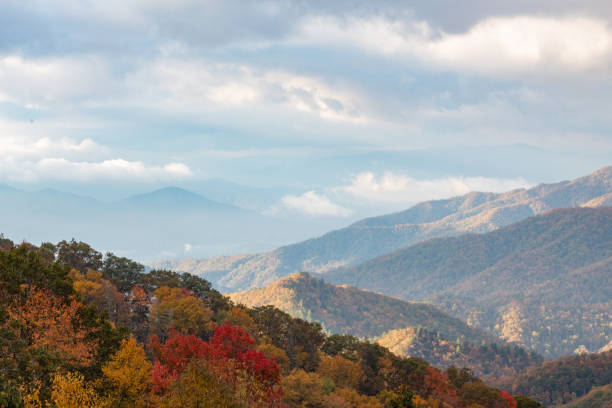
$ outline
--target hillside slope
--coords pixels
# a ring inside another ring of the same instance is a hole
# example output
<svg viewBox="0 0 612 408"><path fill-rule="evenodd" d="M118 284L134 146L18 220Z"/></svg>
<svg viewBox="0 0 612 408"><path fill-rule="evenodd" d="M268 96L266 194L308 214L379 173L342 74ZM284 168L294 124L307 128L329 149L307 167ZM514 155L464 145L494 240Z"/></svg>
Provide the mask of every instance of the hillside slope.
<svg viewBox="0 0 612 408"><path fill-rule="evenodd" d="M469 234L458 237L433 239L371 260L355 267L339 269L325 274L326 279L333 283L350 285L387 294L409 300L430 300L452 314L507 340L516 342L551 357L567 354L583 347L595 351L606 345L612 338L612 317L609 312L612 308L612 207L599 208L575 208L555 210L485 234Z"/></svg>
<svg viewBox="0 0 612 408"><path fill-rule="evenodd" d="M378 339L379 343L399 355L421 357L444 369L452 364L470 367L480 376L495 374L495 376L516 374L527 366L540 363L542 358L516 347L504 345L503 342L448 315L431 305L423 303L409 302L372 292L360 290L353 287L331 285L306 273L298 273L282 279L266 287L230 294L232 301L252 307L273 305L296 317L319 322L329 331L336 334L349 334L363 338Z"/></svg>
<svg viewBox="0 0 612 408"><path fill-rule="evenodd" d="M402 212L366 219L345 228L331 232L320 237L282 247L273 252L198 260L194 259L154 262L151 266L198 274L210 280L218 287L228 291L244 290L249 288L265 286L284 276L303 270L322 273L338 267L354 265L375 257L434 237L453 236L468 232L484 232L491 231L554 208L580 206L609 206L612 189L612 166L601 169L585 177L553 184L543 184L527 190L521 189L499 194L474 192L466 195L449 199L424 202Z"/></svg>
<svg viewBox="0 0 612 408"><path fill-rule="evenodd" d="M538 366L530 367L515 378L512 382L500 385L515 394L525 394L548 406L565 404L571 402L570 406L587 406L586 401L574 400L587 394L596 387L600 387L612 384L612 351L598 354L586 354L565 357L552 361L547 361ZM595 396L603 398L602 392L589 396L596 401Z"/></svg>

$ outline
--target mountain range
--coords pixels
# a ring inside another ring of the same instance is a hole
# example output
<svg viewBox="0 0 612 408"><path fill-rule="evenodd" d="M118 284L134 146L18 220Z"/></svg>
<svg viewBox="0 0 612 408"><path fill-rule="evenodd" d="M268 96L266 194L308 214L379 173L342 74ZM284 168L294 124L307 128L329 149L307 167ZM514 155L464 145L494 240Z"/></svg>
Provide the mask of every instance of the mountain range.
<svg viewBox="0 0 612 408"><path fill-rule="evenodd" d="M542 357L509 344L444 313L434 306L426 303L404 301L388 296L347 286L338 286L327 283L306 273L297 273L281 279L269 286L233 293L229 295L234 302L251 307L272 305L296 317L318 322L330 333L348 334L376 341L398 355L420 357L438 367L446 368L451 365L471 368L477 375L486 378L497 378L515 375L527 367L541 363Z"/></svg>
<svg viewBox="0 0 612 408"><path fill-rule="evenodd" d="M336 269L324 275L326 280L338 284L347 284L392 295L408 300L430 301L453 315L502 338L522 345L549 358L578 351L596 351L612 340L612 319L609 312L612 308L612 207L599 208L570 208L554 210L488 233L434 239L376 258L354 267Z"/></svg>
<svg viewBox="0 0 612 408"><path fill-rule="evenodd" d="M555 208L582 206L608 206L612 201L612 165L584 177L552 184L542 184L530 189L519 189L504 193L475 192L449 199L423 202L403 211L378 217L368 218L341 229L330 232L322 236L279 248L271 252L228 256L205 259L164 260L151 263L152 267L165 268L198 274L213 282L216 287L228 292L268 285L280 278L301 271L324 273L340 267L351 266L431 238L454 236L467 233L488 232Z"/></svg>
<svg viewBox="0 0 612 408"><path fill-rule="evenodd" d="M282 243L304 238L328 229L327 224L314 222L297 217L287 217L264 215L256 211L212 199L207 196L177 187L169 187L108 201L51 189L29 191L0 185L0 200L3 210L0 214L2 233L15 241L24 240L37 243L47 241L54 242L72 238L91 243L103 250L141 260L192 255L197 256L215 256L221 254L266 250L277 246ZM224 183L210 183L215 188L214 195L221 195Z"/></svg>

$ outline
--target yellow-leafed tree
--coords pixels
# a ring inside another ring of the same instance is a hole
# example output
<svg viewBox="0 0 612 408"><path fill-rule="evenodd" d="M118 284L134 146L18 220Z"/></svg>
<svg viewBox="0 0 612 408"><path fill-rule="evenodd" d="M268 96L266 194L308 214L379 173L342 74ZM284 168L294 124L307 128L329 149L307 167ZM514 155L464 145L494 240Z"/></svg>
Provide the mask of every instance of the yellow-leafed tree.
<svg viewBox="0 0 612 408"><path fill-rule="evenodd" d="M146 397L149 392L151 371L152 367L151 363L147 361L144 349L139 345L135 339L132 337L123 341L121 347L109 362L108 362L101 368L104 376L103 382L107 391L109 406L120 408L136 407L134 408L146 407L148 402Z"/></svg>
<svg viewBox="0 0 612 408"><path fill-rule="evenodd" d="M331 379L337 387L342 387L357 388L364 375L364 373L359 363L351 361L341 356L337 355L338 356L326 356L322 357L321 362L316 372L322 377L325 377Z"/></svg>
<svg viewBox="0 0 612 408"><path fill-rule="evenodd" d="M92 386L84 381L83 376L77 373L69 373L65 374L56 374L53 379L53 385L51 397L55 408L102 408L106 406L97 394Z"/></svg>

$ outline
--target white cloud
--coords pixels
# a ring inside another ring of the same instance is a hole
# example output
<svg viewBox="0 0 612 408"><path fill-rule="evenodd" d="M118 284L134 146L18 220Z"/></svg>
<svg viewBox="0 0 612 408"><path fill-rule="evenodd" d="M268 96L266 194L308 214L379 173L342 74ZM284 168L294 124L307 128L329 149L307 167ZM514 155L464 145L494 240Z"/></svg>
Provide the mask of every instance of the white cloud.
<svg viewBox="0 0 612 408"><path fill-rule="evenodd" d="M368 121L364 106L364 99L348 86L336 84L332 86L319 78L295 74L280 70L259 70L244 65L224 63L212 63L208 61L193 59L179 59L164 57L149 66L143 66L141 70L130 75L125 81L138 92L133 92L140 98L133 101L145 105L155 103L154 108L170 111L200 111L223 108L235 109L242 107L270 107L277 112L279 108L285 108L295 111L306 112L327 120L360 123Z"/></svg>
<svg viewBox="0 0 612 408"><path fill-rule="evenodd" d="M282 202L285 207L311 216L327 216L346 217L352 214L350 210L332 202L330 199L325 196L320 195L313 191L309 191L299 195L287 195L282 198Z"/></svg>
<svg viewBox="0 0 612 408"><path fill-rule="evenodd" d="M39 109L58 104L76 101L103 99L113 89L117 83L111 72L109 63L102 58L89 56L71 57L24 58L19 55L0 56L0 101L19 104L30 109Z"/></svg>
<svg viewBox="0 0 612 408"><path fill-rule="evenodd" d="M39 161L31 167L37 173L39 178L49 178L63 180L79 181L102 180L134 180L143 181L170 180L188 177L192 175L190 169L184 163L171 163L161 166L148 166L139 161L129 161L122 159L105 160L101 162L75 162L60 158L47 158Z"/></svg>
<svg viewBox="0 0 612 408"><path fill-rule="evenodd" d="M36 138L29 138L25 136L18 137L4 136L0 136L0 156L16 159L52 157L64 157L68 155L98 154L107 152L108 149L89 138L83 139L79 141L69 138L52 138L48 137Z"/></svg>
<svg viewBox="0 0 612 408"><path fill-rule="evenodd" d="M500 179L481 177L454 177L418 180L405 175L388 172L378 177L371 172L364 172L355 176L350 185L339 188L341 192L373 202L401 203L410 204L428 200L446 198L465 194L472 191L497 192L502 192L531 186L526 180L520 178L516 179Z"/></svg>
<svg viewBox="0 0 612 408"><path fill-rule="evenodd" d="M103 180L136 180L143 181L170 180L188 177L192 175L191 171L184 163L172 163L156 166L151 166L139 161L130 161L118 158L112 159L103 159L111 153L109 149L88 138L78 140L67 138L53 138L49 137L37 138L25 136L0 136L0 177L2 181L33 182L44 180L61 180L80 181Z"/></svg>
<svg viewBox="0 0 612 408"><path fill-rule="evenodd" d="M332 17L320 17L305 19L300 31L291 42L300 43L332 44L352 47L357 46L372 53L398 57L415 58L424 63L447 69L483 73L495 76L500 75L532 73L546 75L553 73L576 72L595 70L609 71L612 58L612 31L605 20L591 17L560 17L519 16L515 17L492 17L482 20L463 33L451 34L434 30L427 22L405 21L394 21L380 17L339 19Z"/></svg>

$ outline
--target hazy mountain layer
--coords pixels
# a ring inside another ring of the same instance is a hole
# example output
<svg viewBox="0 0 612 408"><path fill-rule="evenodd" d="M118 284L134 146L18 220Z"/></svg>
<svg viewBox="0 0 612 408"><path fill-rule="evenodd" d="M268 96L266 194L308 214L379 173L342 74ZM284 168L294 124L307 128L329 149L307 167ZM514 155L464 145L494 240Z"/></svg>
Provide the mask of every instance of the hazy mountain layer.
<svg viewBox="0 0 612 408"><path fill-rule="evenodd" d="M214 200L190 191L174 187L170 187L128 197L122 200L108 202L55 190L27 191L0 185L0 200L3 210L0 214L0 232L15 241L25 240L36 243L74 238L91 243L104 252L109 251L141 261L149 259L194 255L199 256L216 256L221 254L268 250L286 242L300 239L331 228L323 224L296 217L267 216Z"/></svg>
<svg viewBox="0 0 612 408"><path fill-rule="evenodd" d="M240 290L267 285L282 277L299 271L324 272L338 267L354 265L375 257L434 237L453 236L468 232L488 232L554 208L577 206L604 206L610 204L612 189L612 167L607 167L579 179L552 184L543 184L527 190L521 189L499 194L493 193L473 193L445 200L428 201L401 212L363 220L343 229L333 231L323 236L280 248L272 252L248 255L241 255L200 260L193 259L157 262L152 265L201 275L212 281L217 287L228 290Z"/></svg>
<svg viewBox="0 0 612 408"><path fill-rule="evenodd" d="M502 340L495 338L467 325L463 322L444 313L432 305L423 303L409 302L372 292L360 290L353 287L330 285L303 272L282 279L267 287L229 294L233 301L252 307L272 304L296 317L319 322L331 333L345 333L366 338L377 339L383 345L399 355L421 357L441 368L452 365L471 367L477 375L514 375L528 366L541 363L541 357L514 346L504 345Z"/></svg>
<svg viewBox="0 0 612 408"><path fill-rule="evenodd" d="M612 340L612 207L558 209L485 234L470 234L457 237L433 239L374 259L354 267L337 269L324 275L331 283L348 284L410 300L430 300L454 315L507 340L516 342L550 357L571 353L578 349L596 351Z"/></svg>

